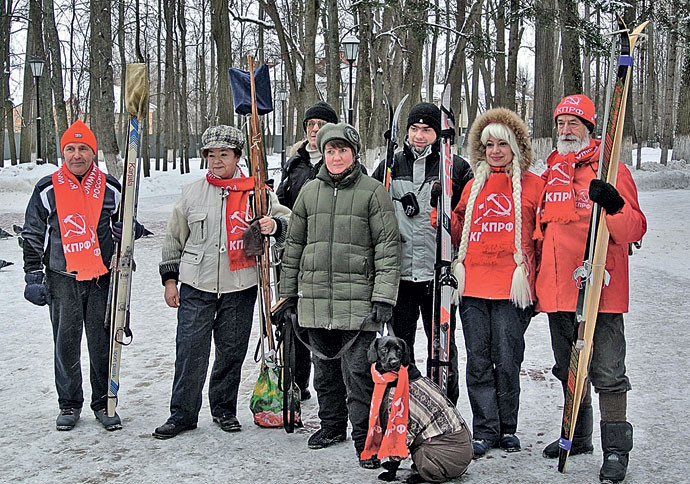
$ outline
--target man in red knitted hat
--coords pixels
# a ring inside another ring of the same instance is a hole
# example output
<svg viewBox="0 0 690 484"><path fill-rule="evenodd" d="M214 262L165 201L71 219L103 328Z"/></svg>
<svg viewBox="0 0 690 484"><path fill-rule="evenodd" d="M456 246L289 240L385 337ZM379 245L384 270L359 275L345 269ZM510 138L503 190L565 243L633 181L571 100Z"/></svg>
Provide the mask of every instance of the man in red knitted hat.
<svg viewBox="0 0 690 484"><path fill-rule="evenodd" d="M121 429L120 416L108 417L106 411L109 353L109 332L103 325L109 286L110 272L108 267L114 251L114 238L117 239L117 214L121 196L120 185L116 179L100 171L96 163L97 143L93 132L81 121L77 121L66 130L61 139L61 149L64 159L63 165L51 175L45 176L36 184L25 213L23 254L26 287L23 296L38 307L48 304L54 337L54 371L60 411L56 421L56 430L71 430L79 419L83 404L82 379L80 356L82 328L85 328L90 362L91 407L96 417L107 430ZM136 235L141 236L144 227L137 224Z"/></svg>
<svg viewBox="0 0 690 484"><path fill-rule="evenodd" d="M646 219L639 206L636 187L628 168L618 161L618 179L615 187L597 177L600 155L600 140L591 138L596 124L594 103L585 95L570 95L562 99L554 113L558 134L557 149L547 157L547 169L542 176L546 183L537 221L537 236L542 241L541 260L536 282L537 311L548 313L555 362L553 373L566 388L571 350L578 328L575 317L579 291L572 273L583 264L591 214L595 202L600 205L610 236L606 264L611 282L602 289L596 326L589 378L599 396L602 446L605 461L599 473L602 481L620 482L625 477L629 453L632 448L632 428L626 417L627 393L631 388L625 369L625 341L623 316L628 310L628 244L640 240L646 231ZM593 424L591 387L588 382L578 416L570 455L592 453L592 428ZM543 454L548 458L559 457L558 440L545 447Z"/></svg>

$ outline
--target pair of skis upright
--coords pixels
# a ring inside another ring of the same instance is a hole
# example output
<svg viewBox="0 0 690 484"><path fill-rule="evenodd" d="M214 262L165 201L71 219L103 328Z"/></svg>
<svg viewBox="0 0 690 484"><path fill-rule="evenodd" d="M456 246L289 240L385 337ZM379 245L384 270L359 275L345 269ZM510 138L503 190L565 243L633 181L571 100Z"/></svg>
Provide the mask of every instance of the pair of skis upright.
<svg viewBox="0 0 690 484"><path fill-rule="evenodd" d="M602 288L608 275L605 270L609 235L602 209L598 204L594 204L590 221L589 236L583 265L575 271L573 277L578 281L579 289L576 317L578 324L578 334L571 350L571 355L563 414L559 454L558 471L564 472L571 447L580 406L585 390L592 354L593 340ZM617 17L620 36L620 53L617 72L606 117L607 123L601 149L598 178L615 186L622 139L627 96L633 61L632 54L637 40L648 23L644 22L630 33L621 17Z"/></svg>
<svg viewBox="0 0 690 484"><path fill-rule="evenodd" d="M429 361L430 371L430 378L440 387L444 394L448 395L448 382L450 363L451 321L453 291L457 286L457 282L450 269L453 254L451 240L451 208L453 159L452 146L454 139L455 122L450 103L451 99L450 85L446 85L443 92L441 107L441 144L439 166L440 172L441 192L437 207L437 243L433 293L432 344L432 353Z"/></svg>
<svg viewBox="0 0 690 484"><path fill-rule="evenodd" d="M127 64L126 85L131 92L127 93L127 107L129 114L129 126L119 214L119 220L122 224L122 234L120 242L116 246L111 265L111 275L107 308L105 316L105 325L110 331L109 377L107 399L107 416L114 417L117 404L121 355L122 347L130 343L132 339L132 333L130 329L130 301L132 273L134 269L134 225L136 217L140 170L140 161L139 157L141 133L140 118L148 113L148 78L145 64Z"/></svg>

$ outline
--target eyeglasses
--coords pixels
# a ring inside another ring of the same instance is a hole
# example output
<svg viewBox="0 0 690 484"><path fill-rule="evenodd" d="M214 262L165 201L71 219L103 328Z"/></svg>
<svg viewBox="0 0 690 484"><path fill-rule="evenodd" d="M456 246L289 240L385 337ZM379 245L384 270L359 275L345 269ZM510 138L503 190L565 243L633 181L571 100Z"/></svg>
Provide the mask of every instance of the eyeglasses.
<svg viewBox="0 0 690 484"><path fill-rule="evenodd" d="M312 129L316 127L321 128L326 124L327 124L327 122L322 120L316 120L312 119L307 122L307 128L311 130Z"/></svg>

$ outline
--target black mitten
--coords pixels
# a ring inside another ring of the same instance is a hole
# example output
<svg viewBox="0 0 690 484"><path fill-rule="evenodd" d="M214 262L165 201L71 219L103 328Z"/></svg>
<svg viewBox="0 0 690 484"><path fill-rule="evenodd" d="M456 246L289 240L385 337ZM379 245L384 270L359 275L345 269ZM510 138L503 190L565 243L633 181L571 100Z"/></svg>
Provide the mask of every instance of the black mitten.
<svg viewBox="0 0 690 484"><path fill-rule="evenodd" d="M442 192L441 182L437 180L433 183L430 194L430 203L431 207L435 208L437 207L439 198Z"/></svg>
<svg viewBox="0 0 690 484"><path fill-rule="evenodd" d="M393 306L389 304L380 302L374 302L372 306L371 312L366 316L364 320L364 324L366 325L370 323L382 325L391 320L393 312Z"/></svg>
<svg viewBox="0 0 690 484"><path fill-rule="evenodd" d="M590 200L598 204L605 210L607 214L614 214L620 211L626 203L620 195L617 189L611 184L596 178L591 180L589 188L589 196Z"/></svg>

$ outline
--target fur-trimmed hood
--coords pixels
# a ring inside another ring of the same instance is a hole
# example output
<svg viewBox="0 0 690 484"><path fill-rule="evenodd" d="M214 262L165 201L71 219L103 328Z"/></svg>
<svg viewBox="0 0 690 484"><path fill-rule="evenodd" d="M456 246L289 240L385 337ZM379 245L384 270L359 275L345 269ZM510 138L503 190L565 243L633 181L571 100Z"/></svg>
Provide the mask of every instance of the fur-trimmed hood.
<svg viewBox="0 0 690 484"><path fill-rule="evenodd" d="M493 122L499 122L509 128L515 135L520 152L520 166L522 174L529 169L533 159L533 154L527 127L518 115L513 111L503 108L495 108L484 113L475 120L470 129L468 137L469 143L470 165L475 173L479 164L486 159L485 152L485 147L481 142L481 133L487 125Z"/></svg>

